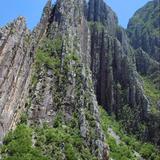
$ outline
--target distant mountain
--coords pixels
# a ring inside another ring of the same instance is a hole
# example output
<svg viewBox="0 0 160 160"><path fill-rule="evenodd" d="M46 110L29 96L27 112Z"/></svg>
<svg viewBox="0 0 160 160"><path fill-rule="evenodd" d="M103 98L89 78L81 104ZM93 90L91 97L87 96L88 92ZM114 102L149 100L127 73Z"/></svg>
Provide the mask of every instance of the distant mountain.
<svg viewBox="0 0 160 160"><path fill-rule="evenodd" d="M131 42L132 46L136 49L140 47L147 53L155 60L159 62L160 62L160 1L158 0L155 0L148 2L145 6L138 10L130 20L128 25L127 32L128 30L128 35L131 40Z"/></svg>

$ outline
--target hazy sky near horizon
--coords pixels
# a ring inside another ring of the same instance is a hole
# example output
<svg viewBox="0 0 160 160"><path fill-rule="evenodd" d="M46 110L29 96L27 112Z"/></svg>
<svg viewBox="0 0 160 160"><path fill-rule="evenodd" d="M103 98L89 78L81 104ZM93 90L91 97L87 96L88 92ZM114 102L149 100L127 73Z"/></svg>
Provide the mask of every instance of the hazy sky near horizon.
<svg viewBox="0 0 160 160"><path fill-rule="evenodd" d="M7 23L11 21L19 16L23 16L25 17L27 22L27 26L31 29L33 29L39 21L42 13L43 8L47 0L38 0L38 3L37 0L1 0L0 13L0 25L1 27L5 25ZM117 15L119 20L119 24L125 28L126 28L127 24L128 24L129 18L131 18L135 11L140 8L146 3L151 0L105 0L108 5L115 11ZM53 2L55 1L53 0L52 0Z"/></svg>

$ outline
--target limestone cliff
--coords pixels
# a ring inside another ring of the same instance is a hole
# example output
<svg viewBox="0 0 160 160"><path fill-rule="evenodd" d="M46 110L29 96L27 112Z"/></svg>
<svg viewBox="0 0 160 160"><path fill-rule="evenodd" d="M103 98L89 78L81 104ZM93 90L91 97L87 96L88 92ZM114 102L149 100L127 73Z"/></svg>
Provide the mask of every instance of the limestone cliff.
<svg viewBox="0 0 160 160"><path fill-rule="evenodd" d="M27 93L27 87L29 82L28 80L30 72L30 67L32 63L33 55L33 50L29 43L30 37L30 33L26 27L25 23L24 18L20 17L12 23L5 27L0 30L1 34L1 38L0 42L1 44L0 54L1 74L0 93L1 91L0 100L0 133L2 137L6 132L8 130L13 127L14 127L16 122L19 117L19 113L22 112L22 107L20 106L24 106L25 102L25 98Z"/></svg>
<svg viewBox="0 0 160 160"><path fill-rule="evenodd" d="M87 22L84 17L84 9L83 11L84 1L75 0L73 1L58 1L52 10L49 18L49 22L46 34L44 40L40 45L35 62L35 70L33 73L37 80L35 86L32 85L31 101L29 109L29 123L34 124L42 124L46 122L50 124L55 123L56 116L60 113L63 115L63 124L67 126L70 122L74 116L74 114L78 114L77 121L80 131L80 133L86 143L87 146L91 148L93 154L101 159L107 159L108 155L107 147L104 140L105 140L103 133L101 129L99 121L98 106L92 85L91 73L89 68L90 60L89 49L90 51L90 34ZM87 113L89 113L91 117L93 117L92 123L96 123L94 127L91 125L89 119L87 119ZM41 59L41 57L43 54L49 57L52 61L51 63L47 60ZM96 136L91 138L91 131ZM39 64L39 59L41 62ZM95 149L98 148L98 151Z"/></svg>
<svg viewBox="0 0 160 160"><path fill-rule="evenodd" d="M139 76L136 70L134 50L130 45L126 34L123 28L119 27L117 23L117 19L115 15L111 9L101 0L90 0L89 3L89 8L94 8L96 12L91 12L91 14L89 9L88 18L91 30L91 67L93 78L95 88L98 102L100 105L104 106L107 111L111 114L115 114L117 119L123 120L128 130L132 130L134 133L139 127L139 122L143 122L147 115L147 111L149 108L149 104L147 99L143 91L142 84L139 78ZM127 117L129 111L136 119L129 116ZM126 119L128 119L129 123L126 123ZM114 32L110 31L114 28ZM102 15L106 12L105 16ZM104 10L104 13L100 11Z"/></svg>
<svg viewBox="0 0 160 160"><path fill-rule="evenodd" d="M89 0L88 4L85 0L58 0L54 5L48 0L39 23L32 32L27 29L24 18L20 17L12 23L0 29L0 73L2 73L0 79L0 138L3 138L9 130L13 130L2 140L3 146L1 150L2 159L9 158L19 160L25 160L27 155L29 159L40 160L49 160L54 158L57 160L91 160L107 160L111 158L119 160L136 158L137 160L141 158L159 157L159 152L151 144L152 152L146 155L143 150L139 154L139 149L135 149L135 145L127 142L126 139L117 134L125 135L125 132L135 134L139 139L147 141L148 140L158 144L159 142L159 132L158 127L159 119L150 113L151 107L150 99L146 95L144 88L144 84L139 73L149 74L154 70L156 75L160 64L152 59L141 49L134 50L131 45L125 30L118 26L118 20L115 14L109 6L107 6L103 0ZM123 124L124 133L115 131L106 112L113 116ZM123 155L123 150L127 148L132 148ZM100 104L106 110L99 112ZM153 127L157 132L151 133ZM114 138L116 145L112 142Z"/></svg>
<svg viewBox="0 0 160 160"><path fill-rule="evenodd" d="M2 137L9 129L14 128L16 124L19 120L21 112L23 112L28 94L28 90L30 81L31 68L34 58L34 54L40 40L46 28L48 20L48 13L47 9L49 5L48 3L44 10L44 14L41 19L40 23L38 25L32 33L28 30L26 26L25 19L22 17L17 18L15 21L0 29L0 68L1 72L0 87L0 137ZM51 6L51 1L50 4Z"/></svg>

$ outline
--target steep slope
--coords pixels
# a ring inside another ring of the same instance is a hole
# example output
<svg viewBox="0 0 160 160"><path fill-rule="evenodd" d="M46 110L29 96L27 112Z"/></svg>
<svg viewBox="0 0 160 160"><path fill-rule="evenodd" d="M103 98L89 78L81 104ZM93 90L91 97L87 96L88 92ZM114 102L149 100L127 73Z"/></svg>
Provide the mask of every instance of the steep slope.
<svg viewBox="0 0 160 160"><path fill-rule="evenodd" d="M0 29L0 69L1 73L0 82L0 140L6 132L12 128L14 128L20 117L21 112L23 112L25 105L29 87L30 80L31 66L33 62L34 53L38 43L40 40L46 28L48 20L46 19L48 12L47 8L49 4L48 3L45 9L44 8L44 13L39 24L32 34L30 32L26 27L25 21L23 17L20 17L13 22L6 26Z"/></svg>
<svg viewBox="0 0 160 160"><path fill-rule="evenodd" d="M160 114L159 106L160 96L160 31L160 17L159 13L160 9L160 1L158 0L155 0L148 2L145 6L138 10L130 20L128 25L127 32L131 43L136 50L135 52L136 64L138 72L141 74L144 85L145 93L147 96L149 100L150 104L150 112L147 119L147 123L149 127L148 130L149 134L148 139L149 139L155 143L160 144L159 134L160 130L159 120ZM153 122L154 120L154 124L153 126Z"/></svg>
<svg viewBox="0 0 160 160"><path fill-rule="evenodd" d="M35 61L33 65L32 78L32 84L30 90L28 103L26 104L27 110L27 115L26 115L28 124L34 128L32 133L34 144L48 160L53 158L57 159L93 159L108 160L108 148L105 142L105 137L103 134L100 124L98 106L92 85L91 73L89 67L90 60L89 56L89 30L85 19L83 10L84 2L79 0L65 1L58 0L55 6L50 11L48 27L35 56ZM9 152L3 153L4 157L7 155L12 158L17 157L18 152L21 152L21 157L25 158L25 151L18 151L10 156ZM41 143L41 137L47 138ZM47 124L48 128L45 128L45 124Z"/></svg>
<svg viewBox="0 0 160 160"><path fill-rule="evenodd" d="M149 53L144 52L141 48L139 48L135 51L136 61L137 71L143 76L147 76L148 78L152 80L152 81L156 87L156 88L160 90L160 63L157 61L151 58L148 54Z"/></svg>
<svg viewBox="0 0 160 160"><path fill-rule="evenodd" d="M151 160L151 159L155 160L159 160L160 158L160 153L159 149L154 146L153 144L149 143L145 143L141 141L138 141L135 135L127 135L125 131L123 129L123 124L118 122L112 117L107 114L104 109L100 108L100 118L102 127L105 132L107 142L110 148L110 158L116 160L125 160L123 159L130 160Z"/></svg>
<svg viewBox="0 0 160 160"><path fill-rule="evenodd" d="M138 71L142 74L147 75L152 79L157 87L158 88L160 88L160 37L160 30L159 32L160 24L160 14L159 16L160 10L160 1L158 0L154 0L149 2L145 5L145 6L138 10L130 20L128 26L127 32L129 37L131 41L132 46L137 50L136 54L137 66ZM143 56L143 60L142 62L142 58Z"/></svg>
<svg viewBox="0 0 160 160"><path fill-rule="evenodd" d="M31 123L36 121L41 122L49 122L49 124L55 123L55 117L61 112L63 118L62 123L67 126L72 120L72 119L76 113L77 117L77 122L80 130L79 131L81 136L88 147L91 148L92 154L96 156L100 159L107 159L107 147L104 143L104 137L100 127L98 113L98 107L92 86L90 83L92 83L91 77L88 65L89 63L89 50L88 46L89 42L89 31L83 13L83 1L57 1L57 3L53 9L50 18L50 22L47 33L46 32L47 43L40 47L41 48L37 54L38 61L41 61L38 72L40 74L33 94L33 98L31 104L31 110L29 110L29 119ZM94 128L87 117L87 112L92 118L94 124ZM52 59L51 64L49 60L43 59L43 54L51 58ZM40 66L44 63L47 67ZM51 48L47 48L45 45L51 46ZM92 138L91 134L96 135ZM98 151L95 149L98 148Z"/></svg>
<svg viewBox="0 0 160 160"><path fill-rule="evenodd" d="M158 0L155 0L148 2L145 6L138 10L130 20L129 22L127 32L128 30L128 34L131 40L131 44L132 44L135 49L136 47L136 49L140 47L152 57L150 58L152 58L157 61L160 62L160 30L159 32L160 24L160 1Z"/></svg>
<svg viewBox="0 0 160 160"><path fill-rule="evenodd" d="M10 94L2 95L17 104L2 105L2 114L0 137L3 137L9 130L13 129L3 140L3 145L1 149L2 160L8 160L12 159L21 160L48 160L53 159L58 160L106 160L110 159L121 160L126 159L130 160L147 159L159 159L159 151L151 144L143 144L143 142L138 142L135 138L126 136L126 131L136 134L141 140L149 140L158 144L159 138L159 119L150 113L150 103L146 95L148 95L148 85L145 85L143 90L143 81L135 69L138 65L134 49L129 45L129 40L124 29L118 26L117 18L114 12L101 0L91 0L87 3L83 0L58 0L53 7L50 0L49 0L44 9L40 22L34 30L30 32L24 27L24 34L15 30L12 44L14 44L17 37L22 38L23 48L19 42L17 47L25 50L15 50L19 57L24 59L24 63L15 63L20 69L25 76L21 75L16 76L24 83L21 85L17 84L16 88L20 88L17 92L13 92L14 96L10 98ZM15 22L15 28L23 28L24 22L22 17ZM158 62L154 66L143 70L148 73L157 68ZM115 120L107 115L106 111L111 115L115 116L116 120L120 120L122 124L115 123ZM1 49L6 53L11 50L9 46L4 50L5 43ZM155 63L147 57L145 63ZM2 35L6 33L7 27L4 31L2 27ZM6 55L6 59L13 61L14 57L8 58ZM6 89L7 93L15 87L12 85L11 89ZM27 45L24 36L29 35L27 39ZM3 116L4 111L7 116L8 120ZM14 67L10 67L9 71L13 71ZM9 107L13 111L8 113ZM101 104L105 109L99 108ZM18 23L21 19L22 25ZM4 83L8 83L7 78ZM141 51L138 48L137 53ZM7 43L11 42L7 39ZM150 132L154 129L154 133Z"/></svg>
<svg viewBox="0 0 160 160"><path fill-rule="evenodd" d="M129 41L125 32L123 28L119 27L117 23L117 19L113 11L101 0L90 0L89 3L88 15L88 19L91 30L91 68L93 76L94 86L96 92L98 103L104 107L110 114L110 115L114 114L118 120L122 120L127 131L137 134L144 138L144 132L141 128L142 124L145 123L147 116L149 108L149 102L143 91L142 83L136 70L135 57L133 48L130 46ZM94 13L93 11L89 8L94 8ZM110 30L114 28L114 33ZM108 21L111 22L113 23L108 23Z"/></svg>
<svg viewBox="0 0 160 160"><path fill-rule="evenodd" d="M28 85L28 76L29 74L33 56L32 55L32 49L28 42L31 36L29 32L26 27L24 20L21 16L17 20L10 24L8 26L1 29L1 42L0 40L1 46L0 52L1 56L0 58L1 70L2 74L0 86L1 90L0 103L1 104L0 111L1 118L0 129L0 135L3 136L8 129L12 128L15 124L19 116L19 112L21 112L21 110L20 106L23 105L24 107L25 100L22 99L26 96L26 89Z"/></svg>

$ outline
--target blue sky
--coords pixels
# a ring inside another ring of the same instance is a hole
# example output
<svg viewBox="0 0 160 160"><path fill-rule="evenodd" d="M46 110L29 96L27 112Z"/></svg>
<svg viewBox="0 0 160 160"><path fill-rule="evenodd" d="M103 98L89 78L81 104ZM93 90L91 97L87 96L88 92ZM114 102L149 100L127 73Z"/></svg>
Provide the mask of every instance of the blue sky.
<svg viewBox="0 0 160 160"><path fill-rule="evenodd" d="M44 6L47 1L48 0L1 0L0 11L0 26L4 26L6 23L11 21L17 17L20 16L24 16L26 19L28 27L31 29L38 23L41 16L42 11ZM134 12L150 0L105 0L110 7L115 11L118 16L119 20L119 24L124 27L126 27L129 19L134 13Z"/></svg>

